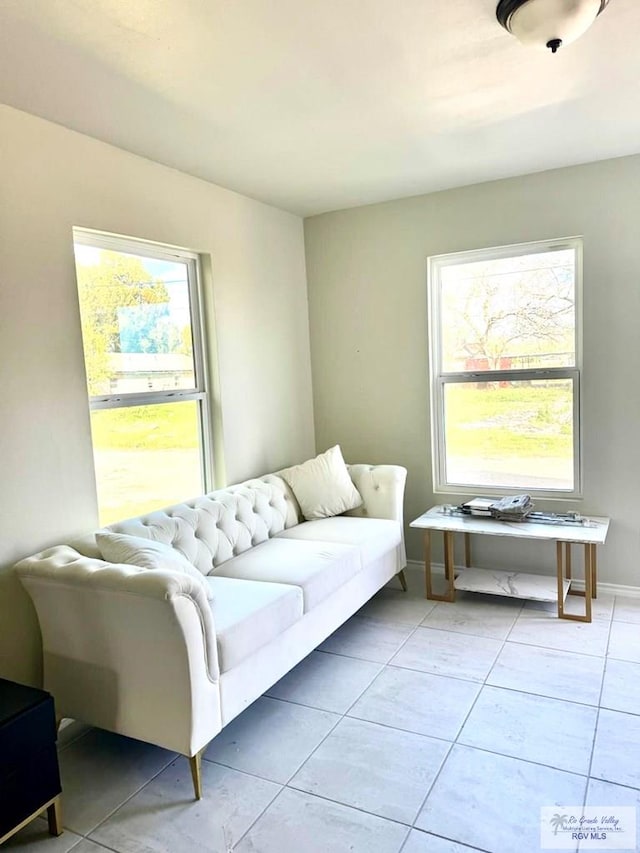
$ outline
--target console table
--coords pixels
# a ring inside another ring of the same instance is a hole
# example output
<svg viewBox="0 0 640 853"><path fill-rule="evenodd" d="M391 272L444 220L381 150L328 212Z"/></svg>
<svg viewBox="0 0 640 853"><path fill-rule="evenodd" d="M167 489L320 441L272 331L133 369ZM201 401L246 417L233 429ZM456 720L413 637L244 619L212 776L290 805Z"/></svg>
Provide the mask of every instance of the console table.
<svg viewBox="0 0 640 853"><path fill-rule="evenodd" d="M597 567L596 546L605 543L610 520L602 517L589 518L584 524L561 524L530 522L505 522L486 517L453 515L446 512L444 507L437 506L430 509L409 525L424 530L426 598L433 600L455 602L456 589L543 601L557 601L558 617L576 621L591 622L591 599L597 597ZM471 535L484 535L549 541L556 544L556 577L505 571L493 571L471 567ZM444 562L447 591L443 596L433 591L431 558L431 532L442 532L444 540ZM584 590L573 590L572 545L583 545ZM567 594L579 595L585 598L585 615L565 614L564 602ZM464 535L465 568L456 572L454 565L454 537L457 532Z"/></svg>
<svg viewBox="0 0 640 853"><path fill-rule="evenodd" d="M52 696L44 691L0 679L0 845L46 809L50 835L60 835L62 831L60 808L61 789L56 748L57 729Z"/></svg>

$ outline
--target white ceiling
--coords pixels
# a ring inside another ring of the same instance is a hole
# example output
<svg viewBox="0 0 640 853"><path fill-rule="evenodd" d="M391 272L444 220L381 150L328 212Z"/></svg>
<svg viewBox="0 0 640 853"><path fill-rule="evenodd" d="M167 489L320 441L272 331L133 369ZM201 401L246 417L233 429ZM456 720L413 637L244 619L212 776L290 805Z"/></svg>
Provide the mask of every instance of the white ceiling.
<svg viewBox="0 0 640 853"><path fill-rule="evenodd" d="M613 0L586 35L554 56L523 47L497 24L493 0L0 0L0 100L146 157L304 215L640 151L640 0Z"/></svg>

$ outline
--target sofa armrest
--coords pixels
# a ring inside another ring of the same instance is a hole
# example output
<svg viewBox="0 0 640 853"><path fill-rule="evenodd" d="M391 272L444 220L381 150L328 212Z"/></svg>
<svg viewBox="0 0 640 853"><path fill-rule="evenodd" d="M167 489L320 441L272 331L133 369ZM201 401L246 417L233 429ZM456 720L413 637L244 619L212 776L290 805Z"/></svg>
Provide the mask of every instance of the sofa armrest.
<svg viewBox="0 0 640 853"><path fill-rule="evenodd" d="M364 500L361 506L345 514L350 516L378 518L398 521L401 532L401 541L398 547L398 563L401 569L406 566L406 549L404 539L403 508L404 500L404 490L408 471L403 466L387 465L374 465L357 464L347 466L353 483Z"/></svg>
<svg viewBox="0 0 640 853"><path fill-rule="evenodd" d="M210 608L200 584L189 576L161 570L147 570L86 557L67 546L58 546L22 560L15 568L36 608L43 639L45 686L54 696L58 715L72 718L191 755L206 744L220 729L219 672L214 623Z"/></svg>
<svg viewBox="0 0 640 853"><path fill-rule="evenodd" d="M406 482L407 471L404 467L392 465L381 465L377 466L359 464L347 466L352 480L363 499L363 504L359 507L346 514L352 516L379 518L397 520L402 526L403 520L404 487Z"/></svg>

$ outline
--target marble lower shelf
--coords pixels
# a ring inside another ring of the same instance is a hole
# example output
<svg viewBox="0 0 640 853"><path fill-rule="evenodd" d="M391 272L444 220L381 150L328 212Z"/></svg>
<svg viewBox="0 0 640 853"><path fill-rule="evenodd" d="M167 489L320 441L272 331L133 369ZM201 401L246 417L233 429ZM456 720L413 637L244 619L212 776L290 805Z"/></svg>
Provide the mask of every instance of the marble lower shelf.
<svg viewBox="0 0 640 853"><path fill-rule="evenodd" d="M457 590L482 593L547 602L557 602L557 581L556 577L518 572L496 571L474 568L467 568L460 571L455 580L454 585ZM567 595L571 584L569 580L563 579L563 602Z"/></svg>

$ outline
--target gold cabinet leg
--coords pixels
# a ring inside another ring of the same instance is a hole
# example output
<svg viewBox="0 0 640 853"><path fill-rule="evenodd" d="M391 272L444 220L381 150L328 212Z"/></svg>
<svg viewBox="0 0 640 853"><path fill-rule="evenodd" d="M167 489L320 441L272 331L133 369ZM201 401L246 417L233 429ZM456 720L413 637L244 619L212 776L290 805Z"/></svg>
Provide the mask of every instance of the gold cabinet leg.
<svg viewBox="0 0 640 853"><path fill-rule="evenodd" d="M59 836L63 833L61 803L61 798L59 795L47 808L47 817L49 834L53 836Z"/></svg>
<svg viewBox="0 0 640 853"><path fill-rule="evenodd" d="M194 790L196 800L202 800L202 775L201 764L202 750L195 755L188 758L189 759L190 766Z"/></svg>
<svg viewBox="0 0 640 853"><path fill-rule="evenodd" d="M571 580L572 576L571 557L571 543L566 541L565 546L565 579Z"/></svg>
<svg viewBox="0 0 640 853"><path fill-rule="evenodd" d="M597 548L594 543L591 547L592 590L592 598L597 599Z"/></svg>
<svg viewBox="0 0 640 853"><path fill-rule="evenodd" d="M469 533L465 531L464 535L465 555L465 564L466 568L471 568L471 537Z"/></svg>
<svg viewBox="0 0 640 853"><path fill-rule="evenodd" d="M406 592L408 588L405 573L403 568L398 574L398 578L400 582L403 591Z"/></svg>

